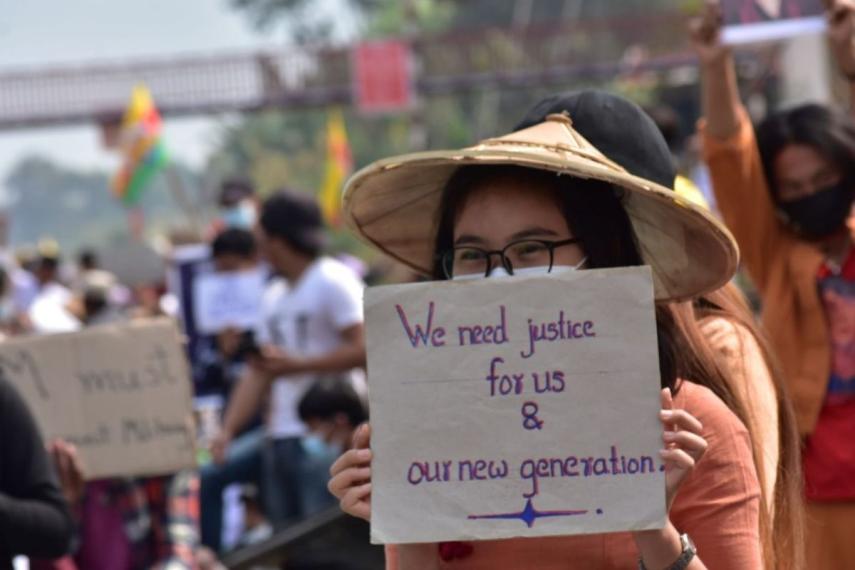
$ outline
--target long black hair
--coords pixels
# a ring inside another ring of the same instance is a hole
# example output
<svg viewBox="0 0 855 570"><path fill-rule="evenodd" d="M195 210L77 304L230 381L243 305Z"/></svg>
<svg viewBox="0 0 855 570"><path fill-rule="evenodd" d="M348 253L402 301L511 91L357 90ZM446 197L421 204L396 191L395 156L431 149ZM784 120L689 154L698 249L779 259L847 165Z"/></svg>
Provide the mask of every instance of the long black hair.
<svg viewBox="0 0 855 570"><path fill-rule="evenodd" d="M843 176L851 179L855 173L855 121L843 111L816 104L808 104L771 114L758 125L756 132L758 148L773 200L779 201L778 182L775 176L775 162L780 153L788 146L795 144L804 145L812 148L835 165Z"/></svg>

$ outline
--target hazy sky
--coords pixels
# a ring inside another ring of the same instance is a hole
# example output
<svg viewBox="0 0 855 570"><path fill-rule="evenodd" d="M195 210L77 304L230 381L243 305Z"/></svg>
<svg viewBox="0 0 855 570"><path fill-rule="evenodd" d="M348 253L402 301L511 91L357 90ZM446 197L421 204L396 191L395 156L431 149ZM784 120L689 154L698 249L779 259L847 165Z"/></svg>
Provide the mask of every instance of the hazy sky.
<svg viewBox="0 0 855 570"><path fill-rule="evenodd" d="M275 36L256 34L242 14L232 11L225 0L0 0L0 70L15 68L32 68L55 63L83 63L105 59L115 60L150 55L218 52L249 49L277 44ZM0 185L17 159L27 154L39 153L65 164L81 167L113 167L118 159L100 147L98 130L94 127L75 127L70 128L17 131L0 131ZM200 165L210 147L216 122L210 119L174 119L165 122L165 134L171 153L181 160L196 166Z"/></svg>

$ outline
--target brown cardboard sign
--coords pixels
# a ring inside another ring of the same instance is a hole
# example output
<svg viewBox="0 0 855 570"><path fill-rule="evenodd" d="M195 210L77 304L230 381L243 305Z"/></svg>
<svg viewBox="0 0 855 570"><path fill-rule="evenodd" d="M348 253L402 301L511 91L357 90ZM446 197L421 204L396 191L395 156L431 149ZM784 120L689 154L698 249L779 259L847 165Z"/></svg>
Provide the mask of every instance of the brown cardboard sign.
<svg viewBox="0 0 855 570"><path fill-rule="evenodd" d="M15 386L29 404L46 442L61 437L77 446L89 478L166 474L195 465L191 385L188 368L177 328L167 318L116 326L95 327L80 332L9 340L0 344L0 374Z"/></svg>

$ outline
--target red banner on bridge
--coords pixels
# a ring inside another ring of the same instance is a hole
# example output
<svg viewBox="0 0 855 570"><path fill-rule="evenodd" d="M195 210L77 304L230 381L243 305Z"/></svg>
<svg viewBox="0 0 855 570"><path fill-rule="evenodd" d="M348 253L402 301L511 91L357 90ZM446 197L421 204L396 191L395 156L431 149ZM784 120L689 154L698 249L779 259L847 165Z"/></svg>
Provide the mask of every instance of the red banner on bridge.
<svg viewBox="0 0 855 570"><path fill-rule="evenodd" d="M365 42L355 47L353 57L354 96L359 112L372 113L396 112L408 109L413 103L412 67L410 46L406 42L397 40Z"/></svg>

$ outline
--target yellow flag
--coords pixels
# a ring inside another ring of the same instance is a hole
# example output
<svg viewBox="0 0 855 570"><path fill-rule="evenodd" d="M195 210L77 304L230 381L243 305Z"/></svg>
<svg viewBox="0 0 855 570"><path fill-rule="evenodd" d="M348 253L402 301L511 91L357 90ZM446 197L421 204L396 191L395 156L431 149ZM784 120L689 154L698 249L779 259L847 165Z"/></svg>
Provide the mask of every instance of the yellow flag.
<svg viewBox="0 0 855 570"><path fill-rule="evenodd" d="M145 121L155 108L152 96L148 88L143 84L138 84L133 88L130 101L123 118L122 127L126 129L132 128L136 125Z"/></svg>
<svg viewBox="0 0 855 570"><path fill-rule="evenodd" d="M325 219L330 226L337 227L341 221L341 189L352 168L352 156L347 137L343 115L340 109L335 109L329 113L327 121L325 174L322 186L318 195L320 207Z"/></svg>

